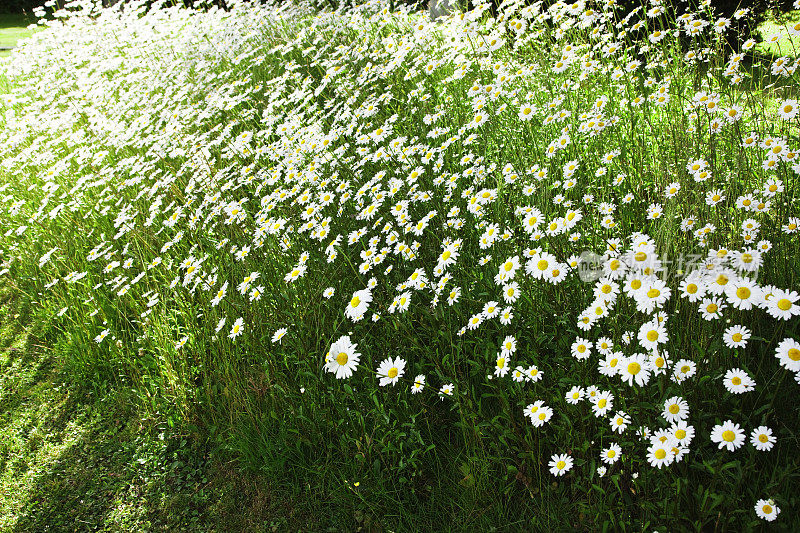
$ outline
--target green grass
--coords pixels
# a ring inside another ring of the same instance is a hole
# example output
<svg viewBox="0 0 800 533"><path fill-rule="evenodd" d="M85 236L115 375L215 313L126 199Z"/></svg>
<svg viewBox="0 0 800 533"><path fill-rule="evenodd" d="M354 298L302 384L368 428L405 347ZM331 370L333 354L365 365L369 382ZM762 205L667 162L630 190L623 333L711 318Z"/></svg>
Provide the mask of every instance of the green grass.
<svg viewBox="0 0 800 533"><path fill-rule="evenodd" d="M777 56L797 57L800 53L800 38L795 37L793 40L789 38L786 25L800 23L800 10L793 10L781 15L779 19L772 17L760 25L758 29L761 36L765 40L776 34L781 34L780 39L774 42L762 42L757 45L756 49L762 53Z"/></svg>
<svg viewBox="0 0 800 533"><path fill-rule="evenodd" d="M15 47L20 39L27 38L35 32L26 27L37 21L34 17L18 14L0 14L0 48ZM2 57L10 55L10 50L0 51L0 57Z"/></svg>
<svg viewBox="0 0 800 533"><path fill-rule="evenodd" d="M152 419L142 419L134 398L124 391L97 392L81 389L62 369L64 354L44 345L53 339L42 332L47 326L27 309L19 309L6 290L0 301L0 488L0 532L67 531L274 531L278 528L297 529L314 521L310 515L295 512L287 496L270 492L268 480L241 472L234 464L210 453L210 449L199 436L180 432Z"/></svg>

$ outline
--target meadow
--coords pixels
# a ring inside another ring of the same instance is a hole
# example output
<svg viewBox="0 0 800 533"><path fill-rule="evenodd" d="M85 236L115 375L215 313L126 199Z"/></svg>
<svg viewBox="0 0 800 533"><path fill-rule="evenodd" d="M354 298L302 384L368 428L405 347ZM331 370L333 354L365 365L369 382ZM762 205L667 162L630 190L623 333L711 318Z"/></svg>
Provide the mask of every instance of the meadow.
<svg viewBox="0 0 800 533"><path fill-rule="evenodd" d="M165 2L130 2L105 9L90 0L37 10L43 28L0 64L0 285L12 319L35 325L27 333L57 359L60 376L89 400L90 412L126 412L159 435L155 454L182 464L213 449L235 471L270 488L272 521L257 524L264 530L552 530L687 531L798 530L800 412L794 402L800 386L800 203L800 123L796 72L800 22L791 17L771 28L767 44L726 39L752 23L746 7L725 19L708 3L648 3L628 13L613 1L503 2L495 14L486 3L432 21L427 13L374 1L327 10L303 3L229 3L230 9L180 9ZM30 377L14 377L16 348L4 340L3 402ZM116 433L97 432L97 445L120 444L122 470L135 425ZM17 452L16 436L3 443L3 466ZM113 512L92 528L149 528L112 522ZM198 491L167 505L178 516ZM110 497L100 488L88 500ZM112 409L95 398L113 397Z"/></svg>

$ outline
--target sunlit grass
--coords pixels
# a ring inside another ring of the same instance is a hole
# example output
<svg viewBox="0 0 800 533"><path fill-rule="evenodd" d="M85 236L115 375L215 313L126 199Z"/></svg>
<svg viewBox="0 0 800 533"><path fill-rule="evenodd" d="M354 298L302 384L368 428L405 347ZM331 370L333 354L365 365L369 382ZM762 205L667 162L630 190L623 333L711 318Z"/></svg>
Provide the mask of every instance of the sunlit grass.
<svg viewBox="0 0 800 533"><path fill-rule="evenodd" d="M16 46L20 39L26 38L33 34L35 30L28 29L29 25L36 22L35 18L29 17L24 15L8 14L0 14L0 48L12 48ZM4 57L10 55L10 50L0 50L0 57Z"/></svg>
<svg viewBox="0 0 800 533"><path fill-rule="evenodd" d="M787 33L788 27L800 22L800 10L796 10L780 15L780 19L770 18L759 26L759 32L764 41L757 45L757 49L763 53L779 56L798 57L800 54L798 39L792 40Z"/></svg>

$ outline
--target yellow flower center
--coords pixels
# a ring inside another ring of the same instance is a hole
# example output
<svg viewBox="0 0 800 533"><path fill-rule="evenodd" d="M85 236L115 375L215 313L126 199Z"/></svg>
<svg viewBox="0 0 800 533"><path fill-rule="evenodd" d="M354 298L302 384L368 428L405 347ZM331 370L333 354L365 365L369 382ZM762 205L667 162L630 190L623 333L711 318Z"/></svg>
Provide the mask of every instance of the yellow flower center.
<svg viewBox="0 0 800 533"><path fill-rule="evenodd" d="M348 357L347 353L343 352L340 352L336 357L336 361L340 366L344 366L348 361Z"/></svg>
<svg viewBox="0 0 800 533"><path fill-rule="evenodd" d="M450 258L451 254L452 253L448 250L442 254L442 260L446 261L447 260Z"/></svg>
<svg viewBox="0 0 800 533"><path fill-rule="evenodd" d="M637 252L634 257L637 262L641 262L645 260L647 258L647 254L643 252Z"/></svg>
<svg viewBox="0 0 800 533"><path fill-rule="evenodd" d="M566 467L566 462L562 460L560 461L558 461L556 465L557 469L561 470Z"/></svg>
<svg viewBox="0 0 800 533"><path fill-rule="evenodd" d="M717 309L718 311L718 307L716 304L712 303L708 305L706 309L708 313L716 313Z"/></svg>
<svg viewBox="0 0 800 533"><path fill-rule="evenodd" d="M605 293L603 294L608 294L612 291L612 287L610 285L606 284L601 288L601 292Z"/></svg>
<svg viewBox="0 0 800 533"><path fill-rule="evenodd" d="M758 439L761 443L765 443L768 442L769 439L767 435L762 433L762 434L759 435Z"/></svg>
<svg viewBox="0 0 800 533"><path fill-rule="evenodd" d="M766 504L762 507L762 512L767 515L771 514L772 512L772 508L770 505Z"/></svg>
<svg viewBox="0 0 800 533"><path fill-rule="evenodd" d="M740 333L736 333L732 335L732 340L737 343L740 342L743 338L742 334Z"/></svg>
<svg viewBox="0 0 800 533"><path fill-rule="evenodd" d="M647 296L650 298L656 298L660 295L660 291L657 289L653 288L648 291Z"/></svg>
<svg viewBox="0 0 800 533"><path fill-rule="evenodd" d="M792 305L791 301L785 298L784 299L780 299L777 303L777 307L782 311L786 311L790 309Z"/></svg>
<svg viewBox="0 0 800 533"><path fill-rule="evenodd" d="M669 406L669 412L672 414L677 414L680 410L680 409L679 405L675 404L673 404Z"/></svg>
<svg viewBox="0 0 800 533"><path fill-rule="evenodd" d="M730 430L727 430L722 433L722 437L724 441L728 442L732 442L734 441L736 436L734 432Z"/></svg>
<svg viewBox="0 0 800 533"><path fill-rule="evenodd" d="M637 289L641 288L642 283L641 280L637 279L633 279L631 283L631 288L635 289L633 290L639 290Z"/></svg>
<svg viewBox="0 0 800 533"><path fill-rule="evenodd" d="M691 294L695 294L698 290L698 288L696 284L688 284L686 288L687 293Z"/></svg>
<svg viewBox="0 0 800 533"><path fill-rule="evenodd" d="M613 458L617 455L616 454L615 450L611 449L609 451L608 449L607 456L609 458Z"/></svg>
<svg viewBox="0 0 800 533"><path fill-rule="evenodd" d="M350 304L352 308L358 307L361 301L359 297L358 296L354 296L351 300Z"/></svg>
<svg viewBox="0 0 800 533"><path fill-rule="evenodd" d="M584 345L580 345L577 347L577 351L580 353L584 353L586 350L586 346Z"/></svg>
<svg viewBox="0 0 800 533"><path fill-rule="evenodd" d="M603 399L600 399L597 404L598 406L598 407L602 408L606 407L607 403L607 401L604 397Z"/></svg>
<svg viewBox="0 0 800 533"><path fill-rule="evenodd" d="M636 362L629 363L629 364L627 369L630 374L634 375L638 374L641 370L641 366Z"/></svg>
<svg viewBox="0 0 800 533"><path fill-rule="evenodd" d="M740 385L742 381L740 377L736 376L732 378L731 381L733 385Z"/></svg>
<svg viewBox="0 0 800 533"><path fill-rule="evenodd" d="M497 359L497 363L496 363L498 368L501 369L505 367L505 358L503 357L501 357Z"/></svg>
<svg viewBox="0 0 800 533"><path fill-rule="evenodd" d="M736 294L740 299L746 299L750 297L751 293L750 289L746 287L741 287L737 289Z"/></svg>
<svg viewBox="0 0 800 533"><path fill-rule="evenodd" d="M542 271L547 269L548 267L548 261L547 261L543 259L537 263L537 268Z"/></svg>
<svg viewBox="0 0 800 533"><path fill-rule="evenodd" d="M398 368L394 367L393 367L388 370L387 375L388 377L393 379L397 377L398 373Z"/></svg>
<svg viewBox="0 0 800 533"><path fill-rule="evenodd" d="M663 449L659 449L655 451L654 455L656 459L661 460L665 458L666 456L666 451Z"/></svg>
<svg viewBox="0 0 800 533"><path fill-rule="evenodd" d="M682 429L678 429L675 433L675 437L680 440L684 439L686 436L686 431Z"/></svg>
<svg viewBox="0 0 800 533"><path fill-rule="evenodd" d="M795 348L791 348L788 352L788 357L793 361L800 361L800 349Z"/></svg>
<svg viewBox="0 0 800 533"><path fill-rule="evenodd" d="M652 330L648 332L646 338L647 336L648 341L653 342L655 342L659 337L658 331Z"/></svg>

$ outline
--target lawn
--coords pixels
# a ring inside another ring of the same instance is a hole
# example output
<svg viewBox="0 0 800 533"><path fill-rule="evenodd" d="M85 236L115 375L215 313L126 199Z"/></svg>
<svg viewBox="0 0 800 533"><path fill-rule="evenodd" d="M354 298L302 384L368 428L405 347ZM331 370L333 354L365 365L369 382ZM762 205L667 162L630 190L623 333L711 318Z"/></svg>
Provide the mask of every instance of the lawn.
<svg viewBox="0 0 800 533"><path fill-rule="evenodd" d="M23 39L33 34L34 30L30 30L26 27L37 21L34 17L18 14L0 14L0 48L6 48L15 47L20 39ZM0 57L2 57L10 55L10 50L0 50Z"/></svg>
<svg viewBox="0 0 800 533"><path fill-rule="evenodd" d="M787 37L787 28L800 22L800 10L794 10L780 16L780 19L771 18L767 20L759 26L759 32L764 41L757 45L757 49L761 52L778 56L797 57L800 52L796 38L794 43Z"/></svg>

